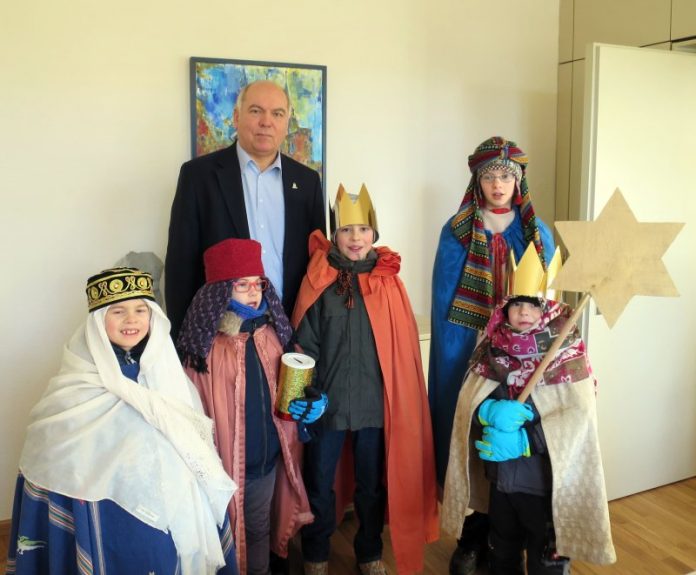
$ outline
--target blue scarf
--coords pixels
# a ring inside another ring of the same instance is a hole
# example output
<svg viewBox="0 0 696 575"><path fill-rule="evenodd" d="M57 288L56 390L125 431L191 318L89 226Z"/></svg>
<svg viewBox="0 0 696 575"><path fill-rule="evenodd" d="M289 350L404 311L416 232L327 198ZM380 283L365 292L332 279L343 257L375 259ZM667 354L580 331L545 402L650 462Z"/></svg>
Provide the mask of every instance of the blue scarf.
<svg viewBox="0 0 696 575"><path fill-rule="evenodd" d="M255 319L265 314L267 310L268 306L265 299L262 299L258 309L240 303L235 300L230 300L226 309L235 313L240 316L244 320Z"/></svg>
<svg viewBox="0 0 696 575"><path fill-rule="evenodd" d="M206 284L199 288L190 305L178 336L176 347L183 364L191 367L200 373L208 373L206 358L212 346L219 322L226 310L233 287L233 279ZM270 283L263 295L263 303L268 306L268 312L274 328L284 348L288 346L293 334L292 328L283 308L281 301Z"/></svg>

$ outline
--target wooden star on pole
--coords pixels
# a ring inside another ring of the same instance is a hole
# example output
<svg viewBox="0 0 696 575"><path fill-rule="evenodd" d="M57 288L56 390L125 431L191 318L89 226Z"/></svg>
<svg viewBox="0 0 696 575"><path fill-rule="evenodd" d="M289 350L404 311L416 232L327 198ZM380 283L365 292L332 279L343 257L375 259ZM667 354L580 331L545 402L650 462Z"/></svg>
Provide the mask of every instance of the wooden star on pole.
<svg viewBox="0 0 696 575"><path fill-rule="evenodd" d="M585 292L580 301L529 380L516 401L525 402L560 348L561 344L578 320L584 308L592 297L611 328L634 295L671 296L679 295L661 259L664 253L684 225L683 223L638 223L618 187L595 221L556 222L555 226L569 253L569 257L550 286L557 290Z"/></svg>
<svg viewBox="0 0 696 575"><path fill-rule="evenodd" d="M683 223L654 223L638 222L618 187L600 214L594 221L576 221L556 222L556 227L569 253L569 257L553 282L552 287L559 290L582 292L589 292L603 315L608 326L612 327L630 300L635 295L662 296L679 296L661 258L683 226Z"/></svg>

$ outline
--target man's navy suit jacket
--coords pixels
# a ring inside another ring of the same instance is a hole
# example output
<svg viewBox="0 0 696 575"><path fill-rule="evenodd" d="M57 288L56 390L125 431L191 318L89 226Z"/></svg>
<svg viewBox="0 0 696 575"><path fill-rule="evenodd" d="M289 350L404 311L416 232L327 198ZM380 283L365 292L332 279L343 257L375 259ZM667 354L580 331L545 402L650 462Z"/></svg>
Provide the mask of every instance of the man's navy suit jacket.
<svg viewBox="0 0 696 575"><path fill-rule="evenodd" d="M172 336L175 341L189 305L196 292L205 282L203 252L209 247L227 238L250 238L245 206L240 167L235 144L229 147L185 162L181 167L176 193L172 205L165 268L165 297L168 316L172 324ZM308 236L317 228L326 233L325 205L319 176L317 172L282 154L281 163L285 208L285 233L283 255L283 306L290 317L300 284L308 265Z"/></svg>

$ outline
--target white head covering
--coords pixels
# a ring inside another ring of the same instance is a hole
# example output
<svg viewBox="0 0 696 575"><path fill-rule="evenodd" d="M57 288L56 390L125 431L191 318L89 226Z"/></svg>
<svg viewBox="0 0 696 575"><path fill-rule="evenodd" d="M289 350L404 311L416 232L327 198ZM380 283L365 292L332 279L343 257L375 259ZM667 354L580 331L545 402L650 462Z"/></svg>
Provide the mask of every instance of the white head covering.
<svg viewBox="0 0 696 575"><path fill-rule="evenodd" d="M138 385L123 375L105 330L104 319L108 307L93 311L67 344L59 374L50 380L47 390L30 414L31 420L20 462L20 470L28 480L48 490L87 501L111 500L146 524L171 534L181 561L182 574L214 574L225 562L216 525L222 525L229 500L237 487L223 469L213 443L212 421L203 414L197 393L183 371L169 335L170 323L157 303L145 300L151 311L149 339L141 358Z"/></svg>

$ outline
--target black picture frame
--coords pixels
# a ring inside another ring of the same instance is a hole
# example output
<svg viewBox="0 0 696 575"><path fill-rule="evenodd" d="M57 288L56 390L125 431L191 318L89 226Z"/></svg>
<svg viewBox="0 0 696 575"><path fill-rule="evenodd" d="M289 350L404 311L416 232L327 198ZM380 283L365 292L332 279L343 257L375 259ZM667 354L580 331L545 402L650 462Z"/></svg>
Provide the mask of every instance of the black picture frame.
<svg viewBox="0 0 696 575"><path fill-rule="evenodd" d="M324 184L326 180L326 66L318 65L200 57L190 57L191 136L191 152L193 158L228 146L235 140L236 132L232 120L234 106L240 90L248 83L258 80L270 80L279 84L286 92L290 101L291 113L288 135L281 150L285 154L318 171Z"/></svg>

